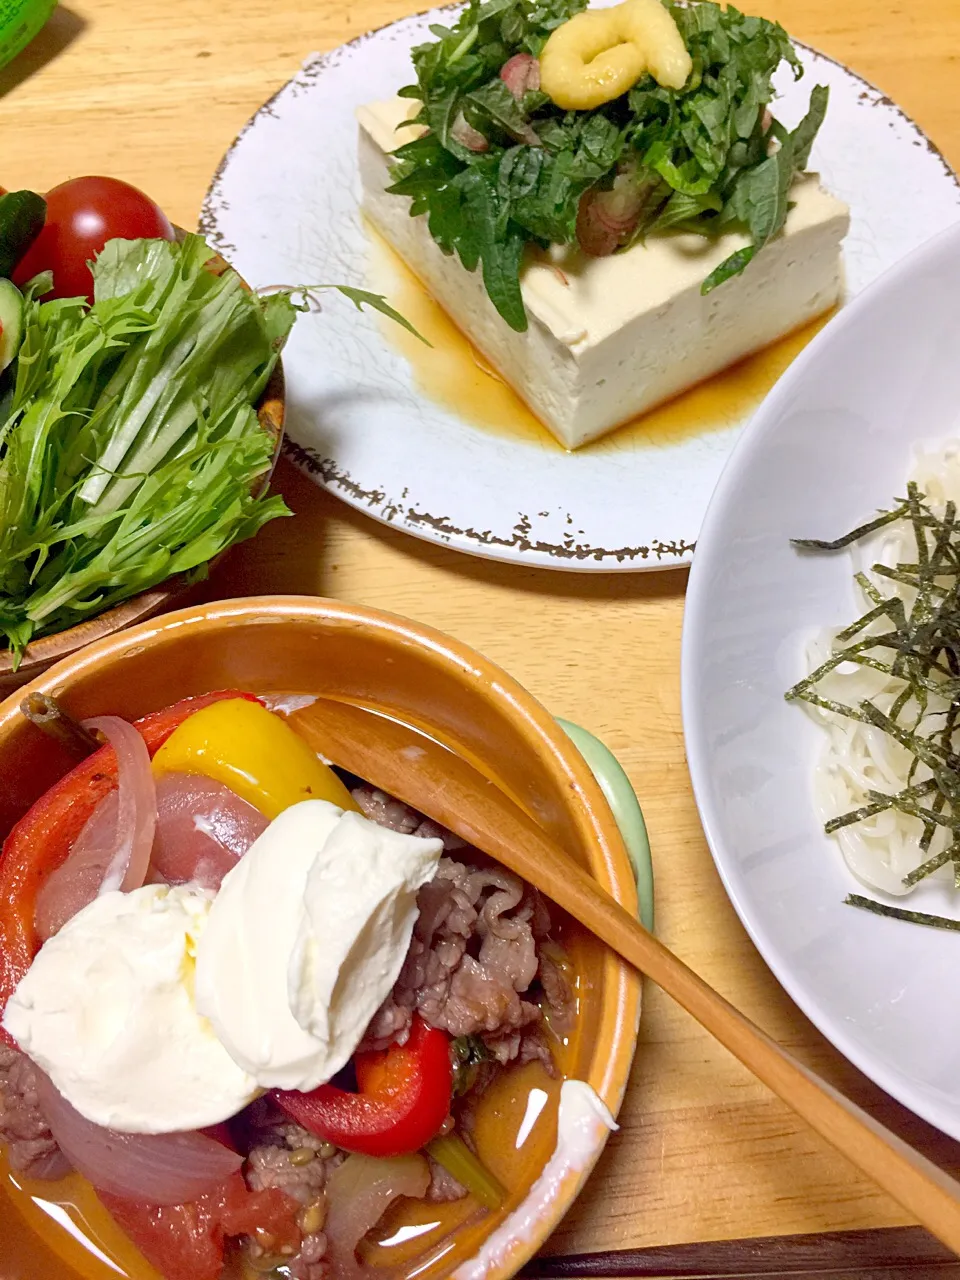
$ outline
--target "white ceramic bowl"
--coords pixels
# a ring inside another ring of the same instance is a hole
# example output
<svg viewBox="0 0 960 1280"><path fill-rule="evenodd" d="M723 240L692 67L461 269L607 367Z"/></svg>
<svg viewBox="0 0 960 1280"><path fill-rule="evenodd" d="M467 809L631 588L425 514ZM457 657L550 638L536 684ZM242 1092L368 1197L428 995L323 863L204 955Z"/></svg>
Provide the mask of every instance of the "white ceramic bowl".
<svg viewBox="0 0 960 1280"><path fill-rule="evenodd" d="M842 904L847 892L866 892L847 869L835 844L824 834L813 805L811 777L822 743L821 730L798 706L785 703L783 692L805 673L802 640L818 626L841 625L858 616L851 586L850 557L800 555L789 545L792 537L836 537L903 493L915 447L960 434L960 223L903 260L838 316L791 367L762 405L723 473L704 523L689 584L683 638L683 714L690 770L704 828L724 884L746 928L780 982L825 1035L870 1078L924 1118L960 1140L960 1010L955 979L960 956L960 935L873 916ZM960 918L960 897L948 886L928 886L902 904Z"/></svg>

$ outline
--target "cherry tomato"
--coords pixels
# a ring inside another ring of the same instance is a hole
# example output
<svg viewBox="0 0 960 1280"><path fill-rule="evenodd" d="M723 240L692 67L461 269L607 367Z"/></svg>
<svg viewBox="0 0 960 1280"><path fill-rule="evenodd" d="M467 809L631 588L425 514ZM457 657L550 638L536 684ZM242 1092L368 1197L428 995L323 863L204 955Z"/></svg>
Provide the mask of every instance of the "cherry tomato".
<svg viewBox="0 0 960 1280"><path fill-rule="evenodd" d="M54 286L47 298L87 296L92 302L93 281L88 265L110 239L164 238L172 241L174 233L170 223L158 206L136 188L120 180L104 177L84 177L65 182L47 193L47 214L43 230L14 270L13 280L19 287L44 270L53 270Z"/></svg>

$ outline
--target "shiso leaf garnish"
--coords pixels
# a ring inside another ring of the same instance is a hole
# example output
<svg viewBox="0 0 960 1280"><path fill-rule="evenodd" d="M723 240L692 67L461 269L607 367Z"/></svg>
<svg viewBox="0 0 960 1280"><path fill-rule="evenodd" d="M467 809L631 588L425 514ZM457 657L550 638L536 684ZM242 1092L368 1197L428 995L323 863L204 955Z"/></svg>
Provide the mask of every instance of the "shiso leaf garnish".
<svg viewBox="0 0 960 1280"><path fill-rule="evenodd" d="M947 503L940 517L913 482L894 507L836 539L797 539L792 544L805 551L837 552L899 521L909 524L917 551L909 561L871 565L872 578L861 572L854 577L871 607L835 637L833 654L786 693L787 701L801 701L878 728L913 755L904 788L894 793L869 791L862 806L828 820L824 829L829 834L893 808L922 822L921 852L929 851L934 834L941 827L951 832L950 846L928 858L902 880L910 888L943 866L953 863L956 885L960 888L960 744L955 739L960 703L960 529L955 502ZM821 681L844 662L869 667L904 682L887 712L868 699L847 705L818 691ZM899 919L960 931L960 922L879 903L851 894L846 903ZM908 607L898 591L904 585L916 594ZM930 711L931 694L947 704L946 710ZM916 772L923 765L932 775L917 783ZM890 595L884 595L884 583L890 583Z"/></svg>

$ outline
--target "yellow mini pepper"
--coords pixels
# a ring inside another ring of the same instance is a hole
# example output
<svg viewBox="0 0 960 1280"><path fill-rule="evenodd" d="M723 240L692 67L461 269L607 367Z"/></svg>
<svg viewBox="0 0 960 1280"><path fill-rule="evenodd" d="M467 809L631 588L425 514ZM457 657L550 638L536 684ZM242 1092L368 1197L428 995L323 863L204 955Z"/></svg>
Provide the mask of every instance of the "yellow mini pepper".
<svg viewBox="0 0 960 1280"><path fill-rule="evenodd" d="M325 799L344 809L357 810L345 786L281 717L265 708L262 704L245 699L228 699L211 704L190 716L176 729L152 759L155 777L174 772L206 776L222 783L259 810L270 821L291 805L307 799Z"/></svg>

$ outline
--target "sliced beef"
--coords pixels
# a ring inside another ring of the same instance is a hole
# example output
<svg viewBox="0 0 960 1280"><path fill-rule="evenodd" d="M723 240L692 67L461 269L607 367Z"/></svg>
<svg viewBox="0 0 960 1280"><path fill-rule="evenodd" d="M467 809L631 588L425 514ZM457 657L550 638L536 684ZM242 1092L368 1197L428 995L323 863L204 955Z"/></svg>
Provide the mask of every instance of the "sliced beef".
<svg viewBox="0 0 960 1280"><path fill-rule="evenodd" d="M545 977L551 988L543 987L543 999L561 1023L572 1006L572 994L559 966L544 956L542 948L551 928L550 913L540 894L513 874L470 849L471 862L451 857L451 852L468 847L415 810L366 785L352 793L360 808L374 821L409 834L440 836L446 848L433 881L422 888L417 900L420 912L408 956L393 991L370 1023L362 1048L383 1048L406 1040L415 1011L429 1024L454 1036L481 1035L495 1059L503 1064L519 1058L526 1031L538 1028L543 1014L530 989ZM550 1057L544 1040L539 1037L535 1056L542 1060Z"/></svg>
<svg viewBox="0 0 960 1280"><path fill-rule="evenodd" d="M538 895L510 873L498 867L477 868L445 856L440 861L435 879L419 892L420 913L406 961L390 996L375 1016L367 1032L364 1047L381 1048L404 1042L415 1010L430 1025L446 1031L453 1037L476 1034L497 1039L540 1020L540 1006L522 998L538 974L539 962L533 926L542 927L544 917Z"/></svg>
<svg viewBox="0 0 960 1280"><path fill-rule="evenodd" d="M539 957L538 975L548 1009L551 1028L558 1036L568 1035L572 1031L575 1018L576 998L565 966L546 950L541 950Z"/></svg>
<svg viewBox="0 0 960 1280"><path fill-rule="evenodd" d="M510 1032L497 1038L487 1037L485 1043L493 1061L502 1065L517 1061L519 1065L531 1061L541 1061L553 1065L549 1049L537 1027L533 1032L527 1033L519 1031Z"/></svg>
<svg viewBox="0 0 960 1280"><path fill-rule="evenodd" d="M449 851L465 848L464 841L408 805L369 785L365 784L352 791L353 798L366 817L377 824L399 832L425 838L438 838L443 841L445 849Z"/></svg>
<svg viewBox="0 0 960 1280"><path fill-rule="evenodd" d="M264 1144L251 1149L245 1168L245 1177L250 1190L259 1191L277 1188L306 1206L322 1198L327 1175L324 1161L311 1152L307 1163L299 1163L292 1158L296 1153L285 1147Z"/></svg>
<svg viewBox="0 0 960 1280"><path fill-rule="evenodd" d="M548 1074L552 1076L557 1075L550 1048L541 1030L537 1028L532 1031L524 1033L521 1037L516 1057L519 1064L523 1064L536 1061L541 1063L547 1070Z"/></svg>
<svg viewBox="0 0 960 1280"><path fill-rule="evenodd" d="M303 1233L300 1250L285 1265L292 1280L327 1280L331 1268L326 1260L327 1242L323 1229L327 1206L325 1187L330 1173L345 1158L344 1154L292 1121L266 1098L261 1098L246 1109L237 1124L242 1149L248 1152L243 1174L251 1190L279 1189L303 1205L297 1219ZM263 1250L253 1241L247 1241L245 1247L255 1268Z"/></svg>
<svg viewBox="0 0 960 1280"><path fill-rule="evenodd" d="M248 1186L255 1191L278 1188L305 1206L317 1203L322 1197L328 1175L344 1158L343 1153L294 1122L265 1097L251 1104L243 1114L240 1122L243 1132L240 1149L248 1152L244 1173Z"/></svg>
<svg viewBox="0 0 960 1280"><path fill-rule="evenodd" d="M447 1203L456 1201L468 1195L466 1188L440 1164L429 1155L427 1156L431 1177L431 1181L425 1198L432 1203Z"/></svg>
<svg viewBox="0 0 960 1280"><path fill-rule="evenodd" d="M428 1024L445 1030L453 1037L487 1033L486 1040L503 1038L504 1033L540 1020L540 1011L537 1005L522 1000L513 984L509 969L486 965L465 954L444 987L418 999L419 1012Z"/></svg>
<svg viewBox="0 0 960 1280"><path fill-rule="evenodd" d="M304 1237L299 1254L287 1264L290 1280L327 1280L331 1272L330 1264L326 1261L327 1239L323 1232L315 1232Z"/></svg>
<svg viewBox="0 0 960 1280"><path fill-rule="evenodd" d="M12 1171L35 1178L54 1180L64 1176L71 1170L69 1163L60 1151L40 1110L36 1088L36 1068L24 1054L0 1042L0 1141L5 1147Z"/></svg>

